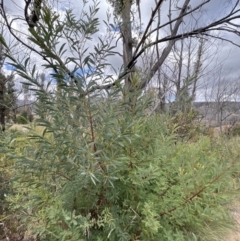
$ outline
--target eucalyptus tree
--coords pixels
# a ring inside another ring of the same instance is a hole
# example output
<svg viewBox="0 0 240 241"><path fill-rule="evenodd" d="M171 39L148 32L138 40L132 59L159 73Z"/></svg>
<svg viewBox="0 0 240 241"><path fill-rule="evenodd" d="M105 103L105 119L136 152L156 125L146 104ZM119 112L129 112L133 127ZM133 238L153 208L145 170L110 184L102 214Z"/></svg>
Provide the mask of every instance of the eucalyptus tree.
<svg viewBox="0 0 240 241"><path fill-rule="evenodd" d="M166 43L165 47L160 54L157 60L153 63L149 69L148 77L143 80L140 86L143 88L149 83L154 75L163 64L175 44L179 40L183 40L186 38L193 37L201 39L205 37L210 37L222 39L221 37L214 35L214 31L224 31L239 35L237 28L240 26L233 21L239 18L239 1L229 1L229 13L219 19L199 28L197 23L193 28L187 29L185 28L181 29L180 26L205 6L206 6L213 1L208 0L206 1L201 1L197 4L190 0L182 1L166 1L155 1L155 6L149 16L150 16L145 29L144 28L136 47L134 49L132 33L132 25L133 17L131 11L132 6L135 2L137 4L139 13L141 12L140 5L141 7L140 1L133 1L129 0L119 1L109 0L113 6L116 14L120 16L121 20L120 25L121 33L123 41L123 60L125 69L132 69L141 55L149 48L160 43ZM170 33L163 37L157 36L159 37L147 45L146 40L154 36L159 30L162 30L167 27L170 31ZM156 19L159 13L163 19L167 14L168 20L162 23L159 20L157 26L152 25ZM169 4L169 10L162 14L161 10L164 4ZM127 79L127 85L131 84L131 79ZM226 41L232 41L229 39L223 39ZM141 14L139 14L139 18L141 18Z"/></svg>

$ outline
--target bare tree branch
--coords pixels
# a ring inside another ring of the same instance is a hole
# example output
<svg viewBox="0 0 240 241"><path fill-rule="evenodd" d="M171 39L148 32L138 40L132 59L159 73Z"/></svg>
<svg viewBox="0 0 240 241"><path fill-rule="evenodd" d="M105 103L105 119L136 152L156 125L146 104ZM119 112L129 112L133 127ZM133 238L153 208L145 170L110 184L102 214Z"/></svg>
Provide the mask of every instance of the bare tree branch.
<svg viewBox="0 0 240 241"><path fill-rule="evenodd" d="M164 49L162 54L161 56L154 65L151 69L149 75L148 73L148 78L145 80L147 81L142 82L141 87L142 88L143 88L147 85L159 68L163 63L169 54L175 42L174 39L171 39L168 44L168 46ZM175 24L175 25L172 31L171 36L175 36L177 33L180 25L182 21L182 17L179 17L179 18ZM190 1L191 0L185 0L185 1L181 10L179 16L183 16L187 9L188 5Z"/></svg>
<svg viewBox="0 0 240 241"><path fill-rule="evenodd" d="M187 11L187 12L182 15L184 16L179 16L173 19L172 19L164 24L160 26L159 26L151 31L146 35L146 38L150 37L152 33L153 34L156 31L171 24L179 19L179 18L184 17L194 12L202 7L206 4L212 0L208 0L206 1L194 8L189 11Z"/></svg>

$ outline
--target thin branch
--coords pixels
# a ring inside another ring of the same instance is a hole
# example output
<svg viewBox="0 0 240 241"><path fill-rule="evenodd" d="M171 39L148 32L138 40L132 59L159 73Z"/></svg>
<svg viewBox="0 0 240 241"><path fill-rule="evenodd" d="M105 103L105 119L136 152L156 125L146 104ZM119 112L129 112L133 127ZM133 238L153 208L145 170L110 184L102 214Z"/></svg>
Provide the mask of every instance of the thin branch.
<svg viewBox="0 0 240 241"><path fill-rule="evenodd" d="M219 37L220 36L215 36L210 34L204 33L203 35L217 39L227 42L228 42L235 46L240 48L240 45L237 44L232 41L225 38Z"/></svg>
<svg viewBox="0 0 240 241"><path fill-rule="evenodd" d="M207 3L211 1L209 0L207 0L207 1L201 4L189 11L183 14L183 16L179 16L175 18L160 26L159 26L151 31L150 31L146 37L147 38L156 31L166 26L171 24L179 19L179 18L184 17L194 12L200 8Z"/></svg>
<svg viewBox="0 0 240 241"><path fill-rule="evenodd" d="M40 52L34 48L28 45L19 38L12 30L12 28L8 21L5 10L3 4L1 5L2 11L2 13L1 13L6 23L6 25L9 31L16 40L24 46L32 51L36 53L40 56L51 65L56 73L58 73L57 69L52 65L51 61L47 59L45 55L44 55ZM77 83L77 82L73 77L70 72L59 57L55 54L54 53L55 60L57 60L59 64L66 72L68 74L70 78L73 78L75 83ZM41 41L40 36L37 40L43 44L43 48L44 46L45 50L47 50L51 52L47 46ZM26 3L29 4L30 4L31 0L27 0ZM31 31L34 31L32 28Z"/></svg>
<svg viewBox="0 0 240 241"><path fill-rule="evenodd" d="M171 209L165 212L160 213L156 218L158 218L171 213L188 203L188 202L193 200L193 199L201 194L206 189L211 185L217 181L228 172L231 168L235 166L237 162L234 160L229 167L224 170L212 180L208 183L206 184L196 192L192 195L190 197L186 198L184 202L178 206Z"/></svg>
<svg viewBox="0 0 240 241"><path fill-rule="evenodd" d="M220 28L210 28L218 25L220 25L216 23L216 25L211 24L206 27L196 29L190 32L179 34L174 36L170 35L168 36L153 42L145 46L139 52L136 56L134 56L132 60L129 64L130 67L132 65L132 61L134 61L136 62L138 58L146 49L155 45L159 43L166 42L168 41L181 39L190 37L197 36L200 34L206 35L207 36L206 32L209 32L213 30L230 31L224 28L218 27ZM239 35L240 33L239 31L233 30L235 31L231 31L233 33ZM233 18L240 18L240 15L237 16ZM226 40L226 41L231 42L230 40ZM235 44L233 45L237 46L239 45Z"/></svg>
<svg viewBox="0 0 240 241"><path fill-rule="evenodd" d="M154 65L151 69L147 79L141 83L141 88L145 88L146 86L150 81L156 72L162 65L166 59L170 52L175 42L175 40L173 39L168 42L168 46L164 49L161 56ZM176 36L177 33L180 26L182 22L183 18L180 17L175 24L173 30L172 28L171 36ZM184 14L187 10L190 0L185 0L185 3L184 1L180 14L179 12L179 16L183 16Z"/></svg>
<svg viewBox="0 0 240 241"><path fill-rule="evenodd" d="M133 56L137 53L138 49L142 46L140 45L143 45L147 37L147 34L154 20L154 18L163 1L164 0L159 0L159 1L156 5L155 9L152 12L152 14L147 26L143 35L134 52Z"/></svg>
<svg viewBox="0 0 240 241"><path fill-rule="evenodd" d="M161 39L155 41L149 44L144 46L139 50L139 48L141 44L139 43L138 49L135 50L132 60L129 63L127 67L130 68L133 66L133 62L136 62L139 57L144 53L147 48L154 46L159 43L170 41L177 41L175 40L191 37L196 36L203 33L215 30L227 31L235 34L239 36L240 36L240 32L235 29L225 27L221 27L218 25L227 24L229 24L231 20L238 19L240 18L240 15L238 15L232 16L237 13L239 13L240 9L236 9L236 7L240 1L240 0L237 0L235 5L229 14L228 14L224 17L204 27L193 30L189 32L176 35L177 34L172 34ZM188 11L187 13L183 12L183 13L179 15L176 19L178 19L178 21L184 17L186 15L190 13ZM210 1L208 0L196 7L199 8L208 2ZM147 82L149 82L153 75L153 72L150 76L149 80ZM160 26L161 27L165 26L169 24L169 22L164 25ZM166 54L166 49L163 51L165 51L162 55ZM144 84L143 82L143 87L146 85L146 81ZM227 41L231 43L232 41L228 40ZM238 43L233 45L238 46ZM148 22L151 23L152 19ZM144 40L142 38L140 42ZM157 27L155 31L158 29ZM190 12L193 12L193 10L191 11ZM219 26L218 28L215 27ZM152 17L153 19L153 14Z"/></svg>
<svg viewBox="0 0 240 241"><path fill-rule="evenodd" d="M240 0L237 0L231 12L230 13L230 14L234 14L234 11L237 7L240 1ZM239 11L239 10L238 9L238 11Z"/></svg>

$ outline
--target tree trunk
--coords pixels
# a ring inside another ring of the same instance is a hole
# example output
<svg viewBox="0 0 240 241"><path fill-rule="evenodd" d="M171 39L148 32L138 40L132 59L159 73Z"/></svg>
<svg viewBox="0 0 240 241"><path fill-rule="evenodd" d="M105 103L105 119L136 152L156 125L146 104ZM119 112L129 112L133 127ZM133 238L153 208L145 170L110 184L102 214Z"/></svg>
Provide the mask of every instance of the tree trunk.
<svg viewBox="0 0 240 241"><path fill-rule="evenodd" d="M147 80L142 83L141 88L145 88L157 71L163 64L171 51L176 41L177 40L171 40L163 51L160 57L153 66L148 75L148 76ZM179 19L176 22L173 29L172 28L171 36L176 36L179 28L182 22L182 17L186 11L188 6L190 2L190 0L185 0L185 1L179 15Z"/></svg>
<svg viewBox="0 0 240 241"><path fill-rule="evenodd" d="M1 107L0 110L0 118L1 130L4 131L5 131L5 107Z"/></svg>
<svg viewBox="0 0 240 241"><path fill-rule="evenodd" d="M132 34L131 21L131 9L132 1L130 0L125 0L124 2L123 0L122 13L122 23L121 30L123 41L123 60L124 70L127 71L128 71L127 66L133 56ZM131 74L127 74L125 78L125 94L124 92L125 98L130 98L126 96L128 96L129 90L130 92L132 87L131 82Z"/></svg>

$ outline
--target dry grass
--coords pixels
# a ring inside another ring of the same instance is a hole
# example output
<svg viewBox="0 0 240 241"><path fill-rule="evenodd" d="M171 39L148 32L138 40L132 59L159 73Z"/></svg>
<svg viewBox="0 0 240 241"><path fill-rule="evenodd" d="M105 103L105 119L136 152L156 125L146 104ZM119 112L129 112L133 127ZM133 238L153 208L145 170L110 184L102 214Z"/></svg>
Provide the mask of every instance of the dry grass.
<svg viewBox="0 0 240 241"><path fill-rule="evenodd" d="M24 131L24 132L28 130L26 129L30 126L26 124L27 125L18 124L14 124L10 127L9 128L8 130L13 131L13 130L20 131Z"/></svg>
<svg viewBox="0 0 240 241"><path fill-rule="evenodd" d="M238 196L235 201L231 204L230 203L229 208L231 212L234 219L234 221L235 225L228 230L227 231L226 229L227 233L222 233L222 238L216 241L240 241L240 197Z"/></svg>
<svg viewBox="0 0 240 241"><path fill-rule="evenodd" d="M238 201L234 203L230 209L235 220L235 226L233 230L227 236L220 240L223 241L240 241L240 200L238 200Z"/></svg>

